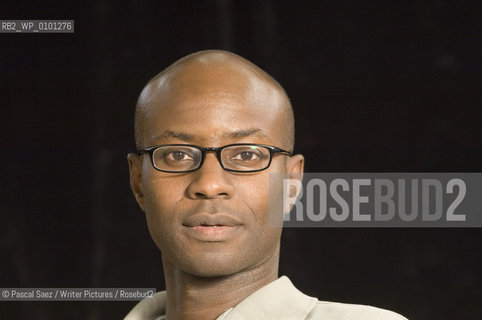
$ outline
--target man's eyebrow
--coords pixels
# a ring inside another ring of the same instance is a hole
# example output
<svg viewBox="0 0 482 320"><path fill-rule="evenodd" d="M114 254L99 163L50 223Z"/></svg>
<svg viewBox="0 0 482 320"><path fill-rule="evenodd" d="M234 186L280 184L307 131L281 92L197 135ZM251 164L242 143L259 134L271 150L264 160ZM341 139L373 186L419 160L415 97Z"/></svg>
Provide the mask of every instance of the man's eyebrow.
<svg viewBox="0 0 482 320"><path fill-rule="evenodd" d="M182 140L187 142L191 142L195 141L197 136L183 132L178 132L170 130L166 130L166 131L154 137L154 141L157 143L163 143L167 142L172 138ZM237 139L246 137L255 136L266 137L266 133L265 135L260 128L250 128L248 129L244 129L238 130L231 132L225 133L224 136ZM204 140L203 138L199 140Z"/></svg>
<svg viewBox="0 0 482 320"><path fill-rule="evenodd" d="M167 130L161 134L154 137L154 140L159 143L160 142L165 142L170 138L175 138L189 142L191 142L194 140L194 136L190 134L182 132L177 132L169 130Z"/></svg>
<svg viewBox="0 0 482 320"><path fill-rule="evenodd" d="M233 138L242 138L256 135L257 136L266 137L266 136L262 131L261 129L257 128L252 128L248 129L239 130L229 133L228 135Z"/></svg>

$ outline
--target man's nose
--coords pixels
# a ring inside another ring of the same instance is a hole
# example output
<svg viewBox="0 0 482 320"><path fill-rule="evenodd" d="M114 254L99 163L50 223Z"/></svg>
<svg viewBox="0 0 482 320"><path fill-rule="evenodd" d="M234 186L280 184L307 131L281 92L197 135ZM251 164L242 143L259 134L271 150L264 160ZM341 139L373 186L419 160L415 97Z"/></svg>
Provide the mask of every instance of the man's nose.
<svg viewBox="0 0 482 320"><path fill-rule="evenodd" d="M229 172L225 171L221 166L217 158L215 153L208 152L202 167L192 173L193 179L188 188L187 191L189 198L194 199L211 199L220 197L230 199L234 192L234 187L229 176Z"/></svg>

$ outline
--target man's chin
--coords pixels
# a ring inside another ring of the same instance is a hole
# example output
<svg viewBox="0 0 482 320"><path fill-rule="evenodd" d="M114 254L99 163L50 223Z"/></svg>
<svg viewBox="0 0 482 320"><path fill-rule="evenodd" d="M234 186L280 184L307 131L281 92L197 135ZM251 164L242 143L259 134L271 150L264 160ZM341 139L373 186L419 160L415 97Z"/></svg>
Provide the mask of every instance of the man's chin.
<svg viewBox="0 0 482 320"><path fill-rule="evenodd" d="M219 262L215 263L197 263L196 265L192 265L184 269L185 272L194 276L200 277L213 278L224 277L232 275L238 273L240 270L240 265L234 265L230 263L223 263Z"/></svg>
<svg viewBox="0 0 482 320"><path fill-rule="evenodd" d="M208 254L206 253L194 255L187 257L178 257L174 263L177 267L186 273L194 276L211 278L218 277L223 277L235 274L239 272L245 268L245 261L240 261L238 255L234 255L230 252L225 254L218 252Z"/></svg>

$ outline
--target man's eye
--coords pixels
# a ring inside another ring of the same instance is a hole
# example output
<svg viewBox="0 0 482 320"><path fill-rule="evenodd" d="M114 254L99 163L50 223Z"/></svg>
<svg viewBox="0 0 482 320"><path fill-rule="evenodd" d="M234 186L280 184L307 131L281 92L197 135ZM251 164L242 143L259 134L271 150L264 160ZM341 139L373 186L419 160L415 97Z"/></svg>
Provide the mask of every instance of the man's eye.
<svg viewBox="0 0 482 320"><path fill-rule="evenodd" d="M233 157L233 160L250 161L257 160L259 159L259 155L254 152L250 151L245 151L239 153Z"/></svg>
<svg viewBox="0 0 482 320"><path fill-rule="evenodd" d="M167 153L165 156L167 160L174 161L182 161L193 160L192 156L185 152L181 151L174 151Z"/></svg>

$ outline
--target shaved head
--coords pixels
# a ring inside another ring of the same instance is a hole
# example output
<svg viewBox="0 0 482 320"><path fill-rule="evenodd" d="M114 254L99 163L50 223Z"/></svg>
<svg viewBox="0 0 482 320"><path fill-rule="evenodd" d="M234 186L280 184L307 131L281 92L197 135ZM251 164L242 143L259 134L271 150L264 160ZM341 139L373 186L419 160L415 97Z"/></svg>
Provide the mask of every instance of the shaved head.
<svg viewBox="0 0 482 320"><path fill-rule="evenodd" d="M144 88L137 102L135 114L135 137L138 150L148 146L147 140L153 137L147 137L146 128L149 118L155 110L159 111L167 107L173 100L177 100L176 95L197 94L206 94L230 97L229 90L221 90L217 92L213 88L222 87L224 83L229 83L237 89L242 89L253 97L260 95L269 95L269 105L260 106L262 112L280 116L283 129L282 147L288 150L292 150L294 145L294 118L292 108L288 96L280 84L264 71L249 61L235 54L226 51L214 50L195 52L177 61L162 71L148 82ZM207 84L202 87L198 84ZM205 90L206 85L209 89Z"/></svg>

